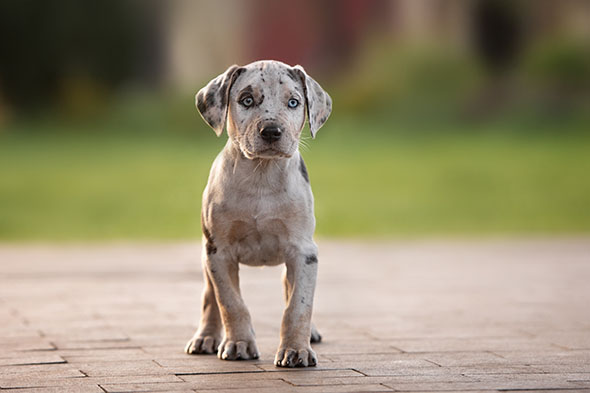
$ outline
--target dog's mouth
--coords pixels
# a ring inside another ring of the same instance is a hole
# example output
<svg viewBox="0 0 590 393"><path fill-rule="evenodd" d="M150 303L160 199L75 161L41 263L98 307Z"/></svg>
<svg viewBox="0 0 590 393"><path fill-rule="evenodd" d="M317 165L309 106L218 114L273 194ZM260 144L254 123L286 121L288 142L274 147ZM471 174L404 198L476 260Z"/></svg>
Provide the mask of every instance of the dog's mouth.
<svg viewBox="0 0 590 393"><path fill-rule="evenodd" d="M240 148L245 157L249 159L261 158L265 159L282 158L290 158L293 153L288 149L284 149L284 145L279 148L279 146L270 145L262 146L252 146L246 139L245 143L240 143Z"/></svg>
<svg viewBox="0 0 590 393"><path fill-rule="evenodd" d="M242 150L244 154L248 159L261 158L267 159L276 158L288 158L292 156L292 154L287 154L286 152L273 148L268 148L254 152L251 151L244 147Z"/></svg>

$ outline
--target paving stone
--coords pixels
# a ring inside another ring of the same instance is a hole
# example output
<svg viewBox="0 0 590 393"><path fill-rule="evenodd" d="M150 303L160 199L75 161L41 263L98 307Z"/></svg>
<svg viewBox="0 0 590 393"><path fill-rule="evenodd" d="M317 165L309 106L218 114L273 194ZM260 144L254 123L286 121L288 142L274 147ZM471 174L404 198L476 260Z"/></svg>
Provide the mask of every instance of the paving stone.
<svg viewBox="0 0 590 393"><path fill-rule="evenodd" d="M295 386L312 386L335 385L353 385L376 384L391 384L396 383L405 384L409 383L456 382L463 382L476 381L476 379L459 374L446 373L437 375L427 374L413 375L378 377L361 375L344 377L326 377L322 376L318 377L310 376L302 377L298 378L294 376L288 376L282 378Z"/></svg>
<svg viewBox="0 0 590 393"><path fill-rule="evenodd" d="M56 351L59 355L70 363L87 363L105 361L110 361L114 362L124 360L153 360L155 356L146 352L141 348L133 348L110 348L101 350L93 349L78 350L74 349Z"/></svg>
<svg viewBox="0 0 590 393"><path fill-rule="evenodd" d="M590 373L590 363L580 363L578 364L566 364L534 365L533 367L540 370L545 373Z"/></svg>
<svg viewBox="0 0 590 393"><path fill-rule="evenodd" d="M63 386L66 381L72 381L85 379L85 375L77 370L73 370L69 375L64 375L63 373L45 372L36 372L21 374L0 374L0 388L5 389L13 389L27 387L59 386Z"/></svg>
<svg viewBox="0 0 590 393"><path fill-rule="evenodd" d="M263 371L257 365L260 360L230 361L224 361L219 359L215 356L193 356L187 355L183 358L165 359L157 359L155 362L168 372L179 375L182 374L203 374L221 372L259 372Z"/></svg>
<svg viewBox="0 0 590 393"><path fill-rule="evenodd" d="M295 368L291 369L277 368L275 370L263 374L272 376L274 378L279 378L287 380L304 380L310 378L324 379L333 378L356 377L362 377L365 375L355 369L329 369L307 368Z"/></svg>
<svg viewBox="0 0 590 393"><path fill-rule="evenodd" d="M80 372L69 364L65 363L55 364L52 363L48 364L23 365L17 366L4 366L0 367L0 382L2 378L17 375L28 375L42 373L64 377L76 377L80 375Z"/></svg>
<svg viewBox="0 0 590 393"><path fill-rule="evenodd" d="M0 358L0 371L2 366L14 366L31 365L50 364L54 364L67 363L61 356L57 355L53 350L49 352L40 352L30 353L32 352L16 354L12 353L10 357L4 357Z"/></svg>
<svg viewBox="0 0 590 393"><path fill-rule="evenodd" d="M247 376L241 375L236 378L228 378L225 376L216 375L215 377L208 380L203 380L195 379L190 381L190 385L197 390L206 390L229 389L238 387L242 389L247 388L254 390L261 388L273 388L278 390L286 388L290 386L288 383L281 379L268 377L256 379L249 379L250 375Z"/></svg>
<svg viewBox="0 0 590 393"><path fill-rule="evenodd" d="M590 388L578 387L577 388L557 389L526 389L526 393L540 393L555 392L570 393L575 392L575 393L579 392L588 393L590 389ZM503 392L522 393L524 389L503 389L505 390L500 390ZM498 390L494 390L495 393Z"/></svg>
<svg viewBox="0 0 590 393"><path fill-rule="evenodd" d="M306 369L311 372L328 371L333 371L337 370L350 369L347 367L340 367L330 362L325 362L313 367ZM271 359L269 359L269 362L265 362L257 363L256 366L261 370L271 372L281 371L285 368L275 366Z"/></svg>
<svg viewBox="0 0 590 393"><path fill-rule="evenodd" d="M313 386L295 387L294 392L308 393L315 392L321 393L323 392L327 393L332 392L337 393L342 392L342 393L365 392L389 392L394 390L384 385L378 384L364 384L360 389L358 385L341 385L319 386Z"/></svg>
<svg viewBox="0 0 590 393"><path fill-rule="evenodd" d="M86 380L99 385L106 384L131 384L154 383L167 383L184 382L181 378L175 375L169 374L165 374L161 375L134 375L112 376L86 377Z"/></svg>
<svg viewBox="0 0 590 393"><path fill-rule="evenodd" d="M86 321L89 326L85 326L81 328L77 326L71 327L66 324L60 323L59 326L52 329L43 329L43 335L52 337L52 342L56 343L77 343L100 342L121 342L130 341L129 337L125 334L107 327L97 326L92 327L93 322L96 326L96 321Z"/></svg>
<svg viewBox="0 0 590 393"><path fill-rule="evenodd" d="M0 337L0 354L7 353L3 351L16 351L20 352L31 351L44 351L55 350L55 346L47 340L43 338L37 337L10 337Z"/></svg>
<svg viewBox="0 0 590 393"><path fill-rule="evenodd" d="M189 383L182 382L168 383L146 383L136 384L132 383L128 384L100 384L100 387L105 391L109 393L145 392L162 392L194 391L194 389Z"/></svg>
<svg viewBox="0 0 590 393"><path fill-rule="evenodd" d="M23 321L19 320L10 316L4 315L0 315L0 320L3 321L4 325L0 327L0 342L7 343L12 342L16 339L19 338L28 340L32 338L35 339L41 339L42 337L39 331L36 330L25 325Z"/></svg>
<svg viewBox="0 0 590 393"><path fill-rule="evenodd" d="M418 382L414 383L385 383L384 385L392 388L396 391L467 391L478 390L519 390L542 389L551 386L551 389L565 389L569 390L579 388L576 384L565 381L549 381L541 379L535 379L537 380L511 381L502 380L498 381L456 382L442 382L422 383Z"/></svg>
<svg viewBox="0 0 590 393"><path fill-rule="evenodd" d="M246 389L272 388L278 390L291 386L282 379L267 379L245 380L242 374L241 378L228 379L223 376L217 375L215 379L209 379L208 381L198 380L193 380L189 382L171 383L165 383L119 384L115 385L105 384L100 385L109 392L149 391L172 391L192 389L195 390L206 390L229 389L235 388Z"/></svg>
<svg viewBox="0 0 590 393"><path fill-rule="evenodd" d="M556 350L560 348L548 340L542 339L514 337L493 337L471 338L426 338L402 339L390 341L391 346L399 349L404 352L443 352L447 351L452 352L477 351L513 351L518 350L523 351L534 350L536 351L544 349L549 350Z"/></svg>
<svg viewBox="0 0 590 393"><path fill-rule="evenodd" d="M169 347L162 347L147 345L140 347L144 352L151 356L155 359L185 359L188 355L184 352L183 347L179 347L175 346L173 348ZM212 357L215 355L198 355L205 358L210 356ZM191 337L190 334L186 340L188 343L188 339Z"/></svg>
<svg viewBox="0 0 590 393"><path fill-rule="evenodd" d="M390 392L394 390L384 385L376 384L364 384L360 389L358 385L340 385L318 386L302 386L298 387L292 386L287 386L280 390L284 392L307 393L337 393L380 392ZM201 389L197 390L197 392L209 392L214 391L217 393L231 393L252 392L251 388L243 388L235 387L237 388L225 389L213 389L215 390ZM258 393L273 393L277 391L276 388L259 388L255 390Z"/></svg>
<svg viewBox="0 0 590 393"><path fill-rule="evenodd" d="M590 364L590 350L556 350L552 351L495 351L494 353L509 361L518 362L522 364L539 365L569 365Z"/></svg>
<svg viewBox="0 0 590 393"><path fill-rule="evenodd" d="M510 364L504 358L494 353L488 352L462 352L443 352L423 354L426 360L443 367L460 366L487 365L494 366Z"/></svg>
<svg viewBox="0 0 590 393"><path fill-rule="evenodd" d="M359 361L349 360L334 360L333 366L349 367L370 376L406 375L421 375L438 374L446 372L441 367L418 356L402 354L396 356L391 355L388 357L378 357L375 359L364 359Z"/></svg>
<svg viewBox="0 0 590 393"><path fill-rule="evenodd" d="M280 371L250 373L246 374L240 373L232 373L221 375L217 374L197 375L181 375L180 378L188 382L194 383L198 389L228 388L238 386L242 388L244 383L249 384L252 388L257 387L266 387L275 386L277 381L281 381L280 386L284 386L285 381L292 385L299 385L294 381L327 381L331 380L335 381L339 378L348 377L359 377L366 378L364 375L353 370L317 370L311 371L303 369L277 369ZM314 385L321 385L321 383L317 383ZM334 384L340 384L336 382Z"/></svg>
<svg viewBox="0 0 590 393"><path fill-rule="evenodd" d="M445 369L450 369L462 374L469 376L476 376L483 374L541 374L546 373L541 366L509 366L502 366L496 365L492 367L488 365L475 366L445 367Z"/></svg>
<svg viewBox="0 0 590 393"><path fill-rule="evenodd" d="M80 373L74 378L66 378L45 373L42 375L37 374L33 375L22 375L17 378L12 379L4 377L0 379L0 388L20 389L26 387L61 387L65 389L72 389L76 387L84 388L91 385L96 387L100 384L122 384L155 383L164 383L185 382L173 375L165 375L131 376L109 377L98 377L92 378Z"/></svg>
<svg viewBox="0 0 590 393"><path fill-rule="evenodd" d="M350 339L346 340L346 345L341 345L341 341L335 341L331 339L316 346L317 353L328 355L329 356L335 354L363 354L368 352L389 353L401 353L401 351L389 343L376 340L367 337L363 339Z"/></svg>
<svg viewBox="0 0 590 393"><path fill-rule="evenodd" d="M84 385L80 386L50 386L27 388L18 388L15 392L22 393L85 393L104 393L104 390L97 385Z"/></svg>
<svg viewBox="0 0 590 393"><path fill-rule="evenodd" d="M561 346L562 348L574 350L577 349L581 349L590 350L590 330L584 331L574 331L562 333L552 333L540 335L540 336L556 345Z"/></svg>
<svg viewBox="0 0 590 393"><path fill-rule="evenodd" d="M139 375L156 375L171 374L167 370L161 367L153 361L143 360L136 361L101 362L82 363L76 364L74 365L83 373L91 377L104 376L116 376Z"/></svg>
<svg viewBox="0 0 590 393"><path fill-rule="evenodd" d="M478 375L478 383L483 386L492 387L496 389L541 389L549 386L553 389L573 389L580 386L573 382L568 381L571 378L575 378L575 376L570 376L566 374L515 374L497 375L499 374Z"/></svg>
<svg viewBox="0 0 590 393"><path fill-rule="evenodd" d="M106 340L84 341L65 341L61 340L51 341L58 350L77 349L99 349L122 348L138 348L137 344L133 343L128 339L121 340Z"/></svg>

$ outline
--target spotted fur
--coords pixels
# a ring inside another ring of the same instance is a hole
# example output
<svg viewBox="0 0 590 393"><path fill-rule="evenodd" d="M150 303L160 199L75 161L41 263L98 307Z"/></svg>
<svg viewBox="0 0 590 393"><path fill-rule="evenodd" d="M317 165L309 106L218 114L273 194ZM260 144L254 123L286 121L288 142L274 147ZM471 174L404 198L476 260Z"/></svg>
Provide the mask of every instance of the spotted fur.
<svg viewBox="0 0 590 393"><path fill-rule="evenodd" d="M225 72L214 79L197 93L195 97L196 106L199 112L207 124L212 127L218 136L223 132L227 116L228 100L228 94L232 84L236 77L242 72L240 67L233 65L226 70Z"/></svg>
<svg viewBox="0 0 590 393"><path fill-rule="evenodd" d="M331 98L300 66L294 67L275 61L261 61L242 67L232 66L196 94L196 105L203 118L220 135L227 124L228 142L214 162L203 197L202 224L205 243L202 254L205 279L201 325L186 347L187 353L210 353L217 345L219 358L228 360L254 359L259 356L248 311L240 294L238 283L239 263L255 266L285 264L284 286L287 305L281 328L280 343L274 362L281 367L316 366L317 358L309 343L318 341L322 338L310 321L317 270L317 247L313 239L315 220L313 213L313 198L306 166L298 150L300 136L307 116L313 137L328 118L331 108ZM271 126L280 131L280 137L271 141L262 137L261 130ZM300 104L293 107L288 105L289 99L297 99ZM244 105L242 99L252 97L252 105Z"/></svg>

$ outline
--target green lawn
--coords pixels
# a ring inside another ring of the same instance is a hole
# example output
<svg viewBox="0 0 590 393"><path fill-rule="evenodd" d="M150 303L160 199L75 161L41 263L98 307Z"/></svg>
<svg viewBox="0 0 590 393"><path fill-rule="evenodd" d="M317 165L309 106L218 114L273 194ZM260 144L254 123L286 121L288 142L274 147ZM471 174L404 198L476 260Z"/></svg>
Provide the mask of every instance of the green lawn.
<svg viewBox="0 0 590 393"><path fill-rule="evenodd" d="M453 236L521 234L564 234L590 232L590 136L581 124L548 126L543 130L521 125L489 125L485 128L465 125L449 130L430 126L407 131L386 121L369 123L335 116L314 140L307 139L303 153L309 169L316 200L317 233L324 236ZM200 236L200 200L211 162L224 143L195 116L191 132L125 132L121 130L74 132L75 126L67 126L68 130L22 130L0 133L0 241L85 241L124 239L194 239ZM165 123L150 127L167 127Z"/></svg>

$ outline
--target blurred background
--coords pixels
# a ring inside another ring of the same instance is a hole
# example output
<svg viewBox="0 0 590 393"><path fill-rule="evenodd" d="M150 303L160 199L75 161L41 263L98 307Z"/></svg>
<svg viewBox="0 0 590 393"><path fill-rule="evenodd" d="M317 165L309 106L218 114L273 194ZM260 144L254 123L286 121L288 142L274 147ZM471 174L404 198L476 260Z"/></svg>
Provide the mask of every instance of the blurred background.
<svg viewBox="0 0 590 393"><path fill-rule="evenodd" d="M333 97L335 111L313 141L304 130L305 145L301 149L309 168L316 200L317 234L327 237L519 236L589 233L590 225L590 0L310 0L288 1L266 0L187 1L77 0L0 0L0 241L199 240L200 199L212 161L226 141L209 130L194 107L194 93L231 64L245 64L258 59L274 59L303 66Z"/></svg>

